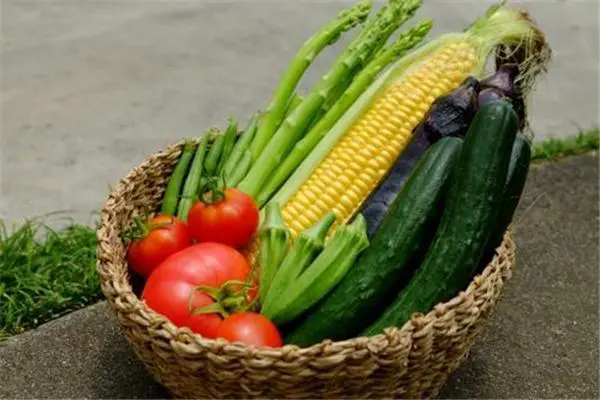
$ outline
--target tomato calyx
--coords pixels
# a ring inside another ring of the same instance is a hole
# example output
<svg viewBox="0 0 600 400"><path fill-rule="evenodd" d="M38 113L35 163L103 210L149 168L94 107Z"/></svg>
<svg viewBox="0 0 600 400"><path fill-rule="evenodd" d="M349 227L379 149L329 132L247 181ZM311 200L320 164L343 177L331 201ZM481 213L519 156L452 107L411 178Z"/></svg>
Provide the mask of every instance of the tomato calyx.
<svg viewBox="0 0 600 400"><path fill-rule="evenodd" d="M231 313L250 310L254 305L257 299L248 302L247 297L247 292L251 289L252 285L247 282L236 280L231 280L223 283L219 288L205 285L198 285L193 288L188 301L188 310L191 315L211 314L214 313L220 314L224 318L228 317ZM199 291L213 299L213 303L199 307L193 306L193 295Z"/></svg>
<svg viewBox="0 0 600 400"><path fill-rule="evenodd" d="M199 197L202 202L207 205L214 204L221 202L225 199L225 194L226 182L224 172L220 177L218 176L209 177L199 191L200 195Z"/></svg>
<svg viewBox="0 0 600 400"><path fill-rule="evenodd" d="M133 241L141 239L147 236L152 230L164 227L171 225L175 223L174 217L170 216L170 220L166 222L156 223L145 223L138 215L133 218L133 225L125 228L121 235L123 239Z"/></svg>

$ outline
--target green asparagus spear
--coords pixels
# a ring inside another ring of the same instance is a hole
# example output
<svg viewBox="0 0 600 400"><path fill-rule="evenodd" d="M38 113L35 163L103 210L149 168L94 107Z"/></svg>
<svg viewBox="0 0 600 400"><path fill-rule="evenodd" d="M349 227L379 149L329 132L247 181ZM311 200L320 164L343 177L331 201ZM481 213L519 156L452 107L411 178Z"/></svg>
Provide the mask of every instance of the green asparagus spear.
<svg viewBox="0 0 600 400"><path fill-rule="evenodd" d="M296 109L304 99L304 97L295 93L294 93L288 103L284 114L284 119Z"/></svg>
<svg viewBox="0 0 600 400"><path fill-rule="evenodd" d="M280 166L272 173L256 198L257 204L264 205L278 188L284 183L310 152L330 130L340 118L372 82L382 69L390 63L403 55L420 43L430 30L432 25L432 21L428 20L420 23L403 33L395 43L381 50L376 56L354 79L348 88L335 103L325 116L318 121L306 136L296 143L293 149Z"/></svg>
<svg viewBox="0 0 600 400"><path fill-rule="evenodd" d="M251 166L252 158L250 149L246 149L239 161L238 164L230 177L225 179L229 187L235 187L244 177L247 173Z"/></svg>
<svg viewBox="0 0 600 400"><path fill-rule="evenodd" d="M351 8L343 11L332 21L327 24L304 43L291 61L276 90L272 101L266 111L266 118L256 135L251 145L253 161L257 159L279 126L283 118L286 106L293 91L305 71L319 53L327 46L333 43L340 37L342 33L352 28L366 19L372 7L372 0L362 0Z"/></svg>

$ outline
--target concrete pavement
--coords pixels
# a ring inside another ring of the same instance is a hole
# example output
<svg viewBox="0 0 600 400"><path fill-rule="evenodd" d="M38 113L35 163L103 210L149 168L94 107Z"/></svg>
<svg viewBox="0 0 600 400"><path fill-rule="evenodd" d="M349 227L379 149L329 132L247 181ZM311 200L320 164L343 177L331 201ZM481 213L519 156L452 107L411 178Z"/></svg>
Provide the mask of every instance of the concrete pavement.
<svg viewBox="0 0 600 400"><path fill-rule="evenodd" d="M599 240L598 155L584 155L536 167L531 171L516 219L517 267L496 311L490 319L467 359L452 376L442 393L443 398L598 398L599 344L598 340L599 272L598 244ZM102 302L0 343L0 398L164 398L167 393L151 380L141 363L134 357L111 310Z"/></svg>
<svg viewBox="0 0 600 400"><path fill-rule="evenodd" d="M58 210L66 210L79 222L89 222L91 212L102 207L108 188L150 154L181 138L196 135L212 124L223 125L230 114L245 122L250 113L267 103L283 69L303 40L353 0L203 1L134 1L4 0L2 4L1 66L0 217L9 222ZM596 0L515 1L529 11L545 32L554 50L555 58L547 79L540 84L531 110L533 126L539 136L572 134L580 125L584 129L598 123L598 4ZM462 29L489 5L490 1L426 0L415 21L422 17L434 17L435 27L431 36ZM338 44L318 58L301 85L305 89L325 70L339 49L352 35L346 35Z"/></svg>

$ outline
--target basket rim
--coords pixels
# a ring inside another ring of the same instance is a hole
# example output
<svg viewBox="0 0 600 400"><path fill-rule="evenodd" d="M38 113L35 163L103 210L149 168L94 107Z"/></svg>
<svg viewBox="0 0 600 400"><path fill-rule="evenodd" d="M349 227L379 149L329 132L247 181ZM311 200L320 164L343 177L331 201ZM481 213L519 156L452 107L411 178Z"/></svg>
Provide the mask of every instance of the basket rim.
<svg viewBox="0 0 600 400"><path fill-rule="evenodd" d="M501 255L499 249L511 250L515 252L516 248L513 238L513 227L509 226L500 245L496 250L493 258L480 273L474 276L467 287L447 301L436 304L432 309L425 313L415 313L400 327L388 327L381 333L371 336L359 336L343 340L336 341L326 339L307 347L302 347L292 344L285 344L280 347L272 348L249 345L239 342L231 342L222 338L207 338L198 333L193 332L190 328L177 326L165 316L156 312L135 294L130 279L131 275L125 259L112 260L125 268L127 278L125 288L116 291L116 296L105 291L104 284L115 282L117 277L111 274L110 279L106 279L100 274L101 287L104 297L112 303L118 298L124 300L132 305L138 313L142 312L155 318L171 333L173 341L184 341L194 343L206 348L212 348L216 343L221 347L226 346L229 350L247 351L251 348L253 353L271 356L288 354L292 352L299 356L305 356L320 350L324 345L330 345L338 348L350 348L355 349L357 344L361 342L365 345L378 343L377 347L384 346L391 342L397 342L394 338L401 332L417 330L424 326L433 324L439 319L438 315L472 297L476 289L484 283L490 276ZM101 243L107 236L109 215L111 206L127 186L128 182L141 170L149 166L153 158L160 157L166 157L176 152L180 152L184 144L191 140L180 140L153 154L128 172L111 191L101 210L99 227L96 231L97 241L97 257L96 268L98 273L103 260L112 258L105 255ZM119 313L111 303L113 312ZM198 142L198 138L190 141ZM120 238L120 243L125 246Z"/></svg>

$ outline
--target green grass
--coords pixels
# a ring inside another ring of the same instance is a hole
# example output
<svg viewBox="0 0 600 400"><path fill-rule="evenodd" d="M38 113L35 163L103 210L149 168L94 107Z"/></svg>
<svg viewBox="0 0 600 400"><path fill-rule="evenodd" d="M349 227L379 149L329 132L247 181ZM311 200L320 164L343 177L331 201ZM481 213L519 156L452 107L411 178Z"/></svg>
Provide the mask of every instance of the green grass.
<svg viewBox="0 0 600 400"><path fill-rule="evenodd" d="M555 160L569 156L583 154L594 150L598 150L600 134L600 130L597 128L586 132L581 132L575 135L563 138L550 138L535 144L533 150L533 154L532 159L534 162Z"/></svg>
<svg viewBox="0 0 600 400"><path fill-rule="evenodd" d="M8 232L4 223L0 220L0 340L8 336L34 327L65 313L85 306L98 301L101 297L98 275L95 270L96 250L96 239L94 230L86 225L71 224L65 229L56 232L37 220L32 220Z"/></svg>

